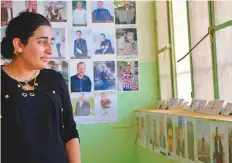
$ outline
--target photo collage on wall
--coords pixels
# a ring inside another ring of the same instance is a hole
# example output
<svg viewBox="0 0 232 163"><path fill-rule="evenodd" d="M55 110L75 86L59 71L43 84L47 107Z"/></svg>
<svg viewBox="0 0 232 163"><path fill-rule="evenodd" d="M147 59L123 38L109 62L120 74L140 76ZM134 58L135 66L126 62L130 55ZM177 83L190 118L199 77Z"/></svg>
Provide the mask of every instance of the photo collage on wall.
<svg viewBox="0 0 232 163"><path fill-rule="evenodd" d="M175 160L182 163L196 163L194 162L203 163L232 163L232 123L224 121L218 121L194 118L182 116L164 115L166 114L137 111L135 114L136 116L137 131L136 140L137 145L144 147L168 158L171 160Z"/></svg>
<svg viewBox="0 0 232 163"><path fill-rule="evenodd" d="M47 68L55 70L62 74L68 86L70 92L74 118L78 124L93 123L116 122L118 118L117 115L117 92L135 92L139 91L139 76L138 53L138 46L136 22L136 4L135 0L127 1L111 1L107 0L99 1L77 0L69 1L50 1L28 0L23 1L1 0L1 40L5 35L6 26L12 18L16 16L22 11L26 11L43 14L51 23L53 32L54 42L52 46L53 51L49 65ZM4 64L10 62L2 57L1 64Z"/></svg>

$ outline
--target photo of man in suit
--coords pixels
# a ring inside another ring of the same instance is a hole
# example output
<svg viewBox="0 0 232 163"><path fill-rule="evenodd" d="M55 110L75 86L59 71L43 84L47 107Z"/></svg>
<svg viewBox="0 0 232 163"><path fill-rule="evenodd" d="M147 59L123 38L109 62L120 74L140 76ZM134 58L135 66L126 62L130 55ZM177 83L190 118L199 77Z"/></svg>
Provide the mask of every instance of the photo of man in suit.
<svg viewBox="0 0 232 163"><path fill-rule="evenodd" d="M71 76L71 92L91 92L92 84L92 83L89 77L85 75L86 69L86 64L83 62L79 62L77 65L77 72L79 72L75 75Z"/></svg>
<svg viewBox="0 0 232 163"><path fill-rule="evenodd" d="M92 16L92 22L95 23L100 23L109 22L113 22L113 17L110 13L108 9L104 8L104 4L103 1L98 1L97 4L98 8L94 10L93 9Z"/></svg>
<svg viewBox="0 0 232 163"><path fill-rule="evenodd" d="M90 110L90 106L89 102L85 101L84 96L84 94L82 93L80 93L79 102L76 103L76 116L89 116L91 112Z"/></svg>
<svg viewBox="0 0 232 163"><path fill-rule="evenodd" d="M232 163L232 130L231 128L228 136L228 144L229 158L229 163Z"/></svg>
<svg viewBox="0 0 232 163"><path fill-rule="evenodd" d="M183 127L181 126L179 126L177 132L178 130L177 137L177 141L176 154L181 157L185 157L185 147L184 134Z"/></svg>
<svg viewBox="0 0 232 163"><path fill-rule="evenodd" d="M224 155L222 142L221 137L219 134L218 129L218 127L216 127L216 131L214 139L214 155L213 159L215 160L215 163L224 163L223 161L223 157Z"/></svg>
<svg viewBox="0 0 232 163"><path fill-rule="evenodd" d="M107 36L103 33L101 33L100 36L100 48L95 51L95 54L113 54L113 50L112 45L110 40L105 37Z"/></svg>
<svg viewBox="0 0 232 163"><path fill-rule="evenodd" d="M87 53L88 53L86 40L82 38L82 33L79 29L76 33L77 38L74 42L74 55L77 57L87 57Z"/></svg>
<svg viewBox="0 0 232 163"><path fill-rule="evenodd" d="M1 1L1 26L3 26L7 25L9 21L13 18L12 2L13 1Z"/></svg>
<svg viewBox="0 0 232 163"><path fill-rule="evenodd" d="M135 6L132 6L130 0L123 0L124 5L115 9L115 24L136 24L136 10Z"/></svg>

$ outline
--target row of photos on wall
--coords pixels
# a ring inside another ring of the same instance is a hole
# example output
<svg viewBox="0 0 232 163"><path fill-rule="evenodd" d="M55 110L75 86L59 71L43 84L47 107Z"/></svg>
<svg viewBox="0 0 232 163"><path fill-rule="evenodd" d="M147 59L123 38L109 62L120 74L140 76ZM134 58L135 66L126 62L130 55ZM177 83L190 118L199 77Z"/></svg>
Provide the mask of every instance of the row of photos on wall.
<svg viewBox="0 0 232 163"><path fill-rule="evenodd" d="M167 115L155 113L136 112L137 132L136 141L138 145L149 149L157 153L159 153L167 157L172 160L176 160L185 163L196 163L194 162L203 163L232 163L232 123L224 121L224 122L211 121L207 120L188 117Z"/></svg>
<svg viewBox="0 0 232 163"><path fill-rule="evenodd" d="M72 102L74 118L78 124L92 123L117 122L117 92L135 92L139 91L139 76L137 32L136 25L136 5L135 1L83 1L38 1L34 0L26 1L9 1L1 0L1 38L5 37L5 32L8 22L22 11L28 11L43 14L51 23L53 32L54 42L52 46L53 52L48 68L54 69L62 74L69 88ZM1 58L1 65L11 61Z"/></svg>

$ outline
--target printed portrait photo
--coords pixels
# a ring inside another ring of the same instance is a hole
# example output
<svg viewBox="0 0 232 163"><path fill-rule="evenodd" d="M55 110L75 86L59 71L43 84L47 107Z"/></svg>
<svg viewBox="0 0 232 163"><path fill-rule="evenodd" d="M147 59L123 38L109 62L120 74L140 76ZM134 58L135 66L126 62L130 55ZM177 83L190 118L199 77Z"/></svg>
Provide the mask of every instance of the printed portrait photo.
<svg viewBox="0 0 232 163"><path fill-rule="evenodd" d="M102 122L106 121L107 122L115 122L117 119L117 96L116 92L110 91L105 92L105 91L103 92L96 92L94 93L95 109L95 114L98 121Z"/></svg>
<svg viewBox="0 0 232 163"><path fill-rule="evenodd" d="M197 129L196 127L197 132L197 136L196 140L198 152L198 162L201 163L211 163L210 158L210 123L206 121L202 120L198 120L196 121Z"/></svg>
<svg viewBox="0 0 232 163"><path fill-rule="evenodd" d="M25 0L25 9L28 13L29 12L37 13L37 0Z"/></svg>
<svg viewBox="0 0 232 163"><path fill-rule="evenodd" d="M153 125L152 127L153 122L152 124L153 119L151 114L144 115L146 116L146 146L148 149L152 149L153 139L153 127L152 129Z"/></svg>
<svg viewBox="0 0 232 163"><path fill-rule="evenodd" d="M159 128L158 124L159 126L159 121L158 117L159 119L158 115L153 115L152 118L152 125L153 129L152 127L153 135L153 141L152 150L156 152L159 152L159 137L158 132Z"/></svg>
<svg viewBox="0 0 232 163"><path fill-rule="evenodd" d="M192 119L186 119L186 127L187 135L186 133L187 137L187 158L188 162L195 162L196 158L195 160L195 146L194 131L194 120Z"/></svg>
<svg viewBox="0 0 232 163"><path fill-rule="evenodd" d="M159 134L160 148L160 152L161 154L166 156L166 135L165 133L166 129L165 120L165 116L161 115L159 117Z"/></svg>
<svg viewBox="0 0 232 163"><path fill-rule="evenodd" d="M144 114L140 113L142 112L137 112L136 115L136 127L137 125L136 129L137 127L136 143L136 144L140 145L144 147L146 147L145 136L145 125L144 127L145 123Z"/></svg>
<svg viewBox="0 0 232 163"><path fill-rule="evenodd" d="M94 64L94 90L116 90L116 86L115 67L115 62L113 61L95 61Z"/></svg>
<svg viewBox="0 0 232 163"><path fill-rule="evenodd" d="M131 56L138 55L137 31L135 28L117 28L116 31L116 42L117 52L117 56Z"/></svg>
<svg viewBox="0 0 232 163"><path fill-rule="evenodd" d="M44 16L48 19L49 19L50 22L67 22L67 2L65 1L44 1L43 4L43 6L40 6L44 8Z"/></svg>
<svg viewBox="0 0 232 163"><path fill-rule="evenodd" d="M11 60L9 59L4 58L1 54L1 63L0 64L3 65L4 65L11 62ZM5 37L6 27L1 27L1 34L0 37L1 35L0 40L1 42L4 37Z"/></svg>
<svg viewBox="0 0 232 163"><path fill-rule="evenodd" d="M226 134L225 136L226 131L225 124L223 123L212 123L211 126L211 158L211 162L216 163L226 163Z"/></svg>
<svg viewBox="0 0 232 163"><path fill-rule="evenodd" d="M125 0L119 1L115 0L114 2L115 12L115 24L136 24L136 4L135 0L131 1L133 0Z"/></svg>
<svg viewBox="0 0 232 163"><path fill-rule="evenodd" d="M69 34L69 41L68 45L69 49L69 54L70 54L72 59L90 59L92 55L92 31L87 29L78 29L74 30L70 30L68 36Z"/></svg>
<svg viewBox="0 0 232 163"><path fill-rule="evenodd" d="M99 28L97 28L94 30L93 31L93 43L94 53L98 55L99 54L114 54L114 45L115 47L114 40L114 30L111 28L103 28L99 26Z"/></svg>
<svg viewBox="0 0 232 163"><path fill-rule="evenodd" d="M131 62L123 61L118 61L117 64L117 79L118 77L117 84L117 90L120 91L138 91L139 89L139 76L138 61L129 61Z"/></svg>
<svg viewBox="0 0 232 163"><path fill-rule="evenodd" d="M52 48L53 50L52 58L57 59L65 59L65 29L63 28L53 28L52 31L53 31L53 35L54 39Z"/></svg>
<svg viewBox="0 0 232 163"><path fill-rule="evenodd" d="M184 117L179 116L175 116L174 118L175 128L175 133L176 149L176 156L178 157L176 157L179 161L183 161L185 158L185 146L186 142L185 135L184 118Z"/></svg>
<svg viewBox="0 0 232 163"><path fill-rule="evenodd" d="M229 161L227 162L231 163L232 161L232 124L228 125L228 159Z"/></svg>
<svg viewBox="0 0 232 163"><path fill-rule="evenodd" d="M52 69L62 74L63 77L68 87L69 83L68 70L68 62L66 61L59 61L53 60L51 61L50 61L47 68Z"/></svg>
<svg viewBox="0 0 232 163"><path fill-rule="evenodd" d="M1 0L1 25L2 27L7 25L9 22L13 17L13 2L14 1L10 0L5 1L7 0Z"/></svg>
<svg viewBox="0 0 232 163"><path fill-rule="evenodd" d="M114 11L113 2L111 1L92 1L92 23L113 23L114 21Z"/></svg>
<svg viewBox="0 0 232 163"><path fill-rule="evenodd" d="M173 157L174 147L174 132L173 117L171 116L167 116L166 124L167 140L167 155L169 158Z"/></svg>
<svg viewBox="0 0 232 163"><path fill-rule="evenodd" d="M78 93L78 96L72 96L71 99L73 110L73 115L76 116L93 116L95 115L94 110L95 106L94 105L94 101L93 97L91 93Z"/></svg>
<svg viewBox="0 0 232 163"><path fill-rule="evenodd" d="M73 0L72 3L72 20L73 26L87 26L87 11L86 0Z"/></svg>
<svg viewBox="0 0 232 163"><path fill-rule="evenodd" d="M76 60L70 62L69 70L70 74L69 73L70 77L71 92L90 92L92 91L93 83L92 81L93 77L93 68L92 61L90 60Z"/></svg>

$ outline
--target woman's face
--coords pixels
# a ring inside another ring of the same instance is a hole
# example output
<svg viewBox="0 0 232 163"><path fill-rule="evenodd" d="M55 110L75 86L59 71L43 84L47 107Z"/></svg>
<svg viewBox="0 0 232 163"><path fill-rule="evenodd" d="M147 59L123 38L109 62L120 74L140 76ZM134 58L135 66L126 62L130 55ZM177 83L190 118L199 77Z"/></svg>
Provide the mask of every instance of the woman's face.
<svg viewBox="0 0 232 163"><path fill-rule="evenodd" d="M52 42L53 44L52 32L51 28L48 26L40 26L29 39L27 45L23 47L22 52L23 53L18 56L25 62L25 64L36 70L45 68L50 60L50 57L52 53Z"/></svg>

